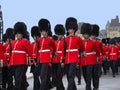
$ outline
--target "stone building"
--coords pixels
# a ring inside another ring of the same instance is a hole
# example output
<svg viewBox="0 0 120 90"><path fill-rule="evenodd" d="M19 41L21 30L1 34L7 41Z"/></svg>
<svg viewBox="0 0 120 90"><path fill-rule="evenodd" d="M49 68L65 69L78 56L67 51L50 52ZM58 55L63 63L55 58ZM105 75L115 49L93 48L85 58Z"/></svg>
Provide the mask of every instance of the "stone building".
<svg viewBox="0 0 120 90"><path fill-rule="evenodd" d="M115 19L111 19L111 22L108 21L106 25L107 37L109 38L120 37L120 26L119 17L117 15Z"/></svg>
<svg viewBox="0 0 120 90"><path fill-rule="evenodd" d="M100 30L98 38L102 39L103 38L107 38L107 33L105 29L101 30Z"/></svg>

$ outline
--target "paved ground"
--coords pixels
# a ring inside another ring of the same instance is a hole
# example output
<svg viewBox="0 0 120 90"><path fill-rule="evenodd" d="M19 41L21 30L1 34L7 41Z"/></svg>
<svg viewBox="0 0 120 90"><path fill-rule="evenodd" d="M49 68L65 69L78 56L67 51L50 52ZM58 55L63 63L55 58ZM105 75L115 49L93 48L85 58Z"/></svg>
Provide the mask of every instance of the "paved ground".
<svg viewBox="0 0 120 90"><path fill-rule="evenodd" d="M102 75L101 79L100 80L100 89L98 90L120 90L120 75L118 75L114 78L113 78L111 73L107 74L109 75ZM85 84L83 78L82 79L81 85L77 85L77 90L78 89L79 90L85 90ZM28 89L29 90L33 90L33 79L31 78L32 79L28 79L28 81L30 85ZM65 75L63 79L63 80L65 88L67 87L67 81ZM77 78L75 78L76 81L76 85L77 83ZM57 90L54 88L52 89L50 90Z"/></svg>

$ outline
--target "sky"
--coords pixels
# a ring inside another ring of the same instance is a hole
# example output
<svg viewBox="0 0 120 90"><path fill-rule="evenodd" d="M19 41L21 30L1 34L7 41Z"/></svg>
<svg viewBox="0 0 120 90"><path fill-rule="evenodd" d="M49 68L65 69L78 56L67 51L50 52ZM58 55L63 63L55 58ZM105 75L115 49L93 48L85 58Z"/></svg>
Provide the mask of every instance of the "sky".
<svg viewBox="0 0 120 90"><path fill-rule="evenodd" d="M66 18L71 17L75 17L78 21L79 22L85 22L93 24L98 24L100 27L100 29L104 29L107 22L109 19L109 21L114 18L115 18L117 14L120 18L120 0L0 0L0 3L3 14L4 26L4 31L9 27L13 27L16 22L21 21L26 23L29 32L31 28L31 27L35 25L38 25L38 21L42 18L45 18L49 20L51 24L52 28L53 31L56 24L63 24L64 26Z"/></svg>

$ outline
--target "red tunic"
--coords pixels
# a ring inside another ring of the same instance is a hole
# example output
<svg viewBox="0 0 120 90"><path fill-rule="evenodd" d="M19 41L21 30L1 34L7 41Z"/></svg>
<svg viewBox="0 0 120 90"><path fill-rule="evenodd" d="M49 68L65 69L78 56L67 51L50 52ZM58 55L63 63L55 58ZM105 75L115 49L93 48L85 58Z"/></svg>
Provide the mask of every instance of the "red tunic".
<svg viewBox="0 0 120 90"><path fill-rule="evenodd" d="M0 42L0 60L2 60L3 62L4 58L4 54L5 50L2 44Z"/></svg>
<svg viewBox="0 0 120 90"><path fill-rule="evenodd" d="M118 53L119 51L118 56L119 58L120 56L120 45L117 45L118 49Z"/></svg>
<svg viewBox="0 0 120 90"><path fill-rule="evenodd" d="M89 41L84 41L84 45L87 57L82 57L82 61L81 62L82 66L92 65L96 64L96 57L99 56L99 52L100 54L99 49L96 44L93 40L87 40Z"/></svg>
<svg viewBox="0 0 120 90"><path fill-rule="evenodd" d="M12 54L10 60L10 65L23 65L27 64L27 60L26 55L28 54L30 57L30 42L28 40L24 39L20 40L14 40L12 43Z"/></svg>
<svg viewBox="0 0 120 90"><path fill-rule="evenodd" d="M63 40L57 40L56 42L55 40L55 44L57 55L55 55L53 59L53 63L60 63L62 58L64 57L64 45L65 41Z"/></svg>
<svg viewBox="0 0 120 90"><path fill-rule="evenodd" d="M51 63L52 59L51 52L52 54L52 50L54 53L55 49L55 43L53 39L48 37L43 37L45 38L39 38L38 43L39 41L39 57L40 63Z"/></svg>
<svg viewBox="0 0 120 90"><path fill-rule="evenodd" d="M4 65L7 66L8 66L9 63L8 63L10 60L10 45L7 43L6 43L2 46L5 48L4 59Z"/></svg>
<svg viewBox="0 0 120 90"><path fill-rule="evenodd" d="M111 46L110 44L109 49L109 59L112 60L118 60L118 47L116 46Z"/></svg>
<svg viewBox="0 0 120 90"><path fill-rule="evenodd" d="M97 46L98 46L100 53L99 52L100 56L99 54L100 58L99 56L100 59L99 64L102 64L102 58L103 60L102 56L104 55L103 51L103 47L102 42L101 42L97 40L95 41ZM96 63L97 63L97 62L96 61Z"/></svg>
<svg viewBox="0 0 120 90"><path fill-rule="evenodd" d="M31 54L30 58L31 56L31 60L33 60L37 58L38 58L38 48L37 43L33 42L30 46Z"/></svg>
<svg viewBox="0 0 120 90"><path fill-rule="evenodd" d="M109 59L107 58L109 58L108 46L103 46L103 51L105 58Z"/></svg>
<svg viewBox="0 0 120 90"><path fill-rule="evenodd" d="M66 51L65 64L75 63L79 63L80 62L79 55L79 53L80 55L79 50L82 52L85 51L83 43L83 41L80 37L76 36L69 36L65 38L66 46Z"/></svg>

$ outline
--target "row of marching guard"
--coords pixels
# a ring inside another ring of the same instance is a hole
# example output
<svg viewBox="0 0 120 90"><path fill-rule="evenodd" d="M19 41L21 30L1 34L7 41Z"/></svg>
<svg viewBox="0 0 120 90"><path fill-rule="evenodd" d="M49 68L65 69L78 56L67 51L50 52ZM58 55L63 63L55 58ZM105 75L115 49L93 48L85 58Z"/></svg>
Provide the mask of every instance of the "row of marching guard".
<svg viewBox="0 0 120 90"><path fill-rule="evenodd" d="M65 25L59 24L58 24L54 27L54 31L55 35L52 36L51 25L48 19L40 19L37 26L33 26L31 29L31 35L34 40L34 42L30 43L29 37L29 33L28 33L26 24L23 22L17 22L14 26L13 28L8 28L3 36L3 39L4 43L0 45L0 65L2 69L2 90L26 90L29 85L26 78L26 74L28 66L32 67L31 68L31 73L33 73L34 82L33 83L33 90L49 90L53 87L56 87L56 90L65 90L65 88L62 79L65 74L67 77L68 84L67 86L67 90L77 90L77 88L75 82L75 76L79 77L78 78L78 84L82 83L81 82L81 70L86 85L85 86L85 90L99 90L99 80L102 73L103 71L105 75L109 69L110 66L112 70L112 76L115 77L118 73L119 60L120 52L120 38L116 38L108 39L110 38L101 39L103 40L98 39L99 31L99 26L95 24L83 23L81 27L81 31L82 37L76 36L75 34L78 29L77 19L73 17L70 17L66 19ZM103 70L102 68L103 65Z"/></svg>

